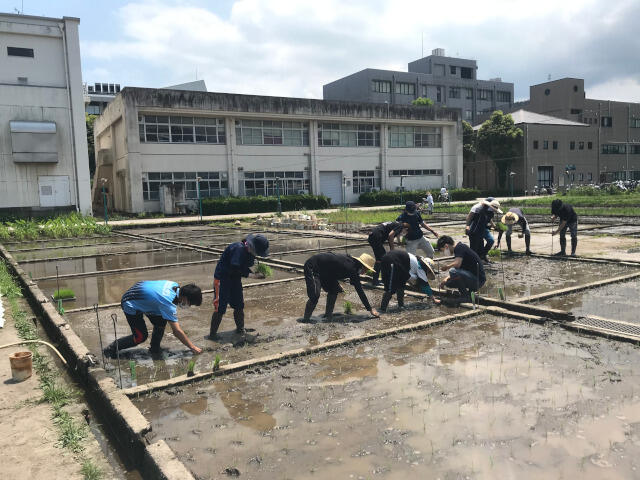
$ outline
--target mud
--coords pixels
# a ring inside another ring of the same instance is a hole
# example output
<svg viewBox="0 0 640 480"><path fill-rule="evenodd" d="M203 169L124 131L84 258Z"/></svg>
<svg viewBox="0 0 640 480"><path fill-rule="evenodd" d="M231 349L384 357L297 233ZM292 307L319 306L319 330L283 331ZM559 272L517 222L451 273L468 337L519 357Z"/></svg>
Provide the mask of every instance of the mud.
<svg viewBox="0 0 640 480"><path fill-rule="evenodd" d="M180 325L195 344L207 350L196 358L196 371L210 370L216 355L220 356L222 363L232 363L298 348L316 345L327 341L353 337L381 329L413 323L462 311L454 308L437 307L426 301L405 296L405 309L399 311L395 298L390 302L389 312L378 319L372 318L362 305L354 289L348 284L344 285L345 292L339 295L334 311L334 318L328 322L323 319L326 297L322 295L310 323L300 323L306 301L306 285L304 281L295 282L245 289L245 325L250 331L246 339L236 334L232 308L228 308L219 330L220 339L214 342L204 338L209 333L210 319L213 312L212 295L205 295L202 307L178 311ZM186 365L193 355L171 333L168 325L162 342L163 354L152 359L148 353L148 341L135 348L123 353L122 365L125 387L129 384L128 360L133 359L138 364L138 384L169 378L186 373ZM94 311L68 314L68 321L90 351L100 354L96 317ZM114 339L113 325L110 319L111 313L117 313L120 320L117 327L118 337L131 334L122 311L114 308L100 311L101 325L108 324L108 329L103 331L103 343L109 343ZM378 307L382 297L382 291L366 289L365 293L372 305ZM353 305L353 314L344 315L344 301L350 301Z"/></svg>
<svg viewBox="0 0 640 480"><path fill-rule="evenodd" d="M634 323L640 324L640 317L638 313L640 309L640 281L636 280L628 282L619 283L597 288L586 291L554 298L545 301L539 304L552 308L569 311L576 316L588 316L592 315Z"/></svg>
<svg viewBox="0 0 640 480"><path fill-rule="evenodd" d="M580 336L560 330L485 315L428 330L386 338L352 348L343 348L281 366L267 367L153 394L133 400L151 422L156 438L163 438L197 478L226 478L226 472L236 468L244 478L447 478L552 478L617 479L638 477L640 446L640 404L637 362L638 347Z"/></svg>

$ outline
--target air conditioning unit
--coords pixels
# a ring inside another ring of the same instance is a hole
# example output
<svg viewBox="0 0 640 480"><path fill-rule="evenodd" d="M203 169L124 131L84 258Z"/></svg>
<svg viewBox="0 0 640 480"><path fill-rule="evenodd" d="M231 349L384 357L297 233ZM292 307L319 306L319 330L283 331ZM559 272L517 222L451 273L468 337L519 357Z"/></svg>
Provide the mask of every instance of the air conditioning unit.
<svg viewBox="0 0 640 480"><path fill-rule="evenodd" d="M297 194L302 195L307 195L309 194L309 190L308 189L305 189L301 190L297 190Z"/></svg>

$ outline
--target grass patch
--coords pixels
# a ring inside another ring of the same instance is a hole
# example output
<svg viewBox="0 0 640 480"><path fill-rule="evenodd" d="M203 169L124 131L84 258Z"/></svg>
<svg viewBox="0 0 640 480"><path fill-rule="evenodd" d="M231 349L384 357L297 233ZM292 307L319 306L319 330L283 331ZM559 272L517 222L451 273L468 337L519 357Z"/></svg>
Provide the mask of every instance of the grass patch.
<svg viewBox="0 0 640 480"><path fill-rule="evenodd" d="M76 297L75 296L75 292L71 289L60 289L55 292L54 291L53 297L55 301L68 299Z"/></svg>
<svg viewBox="0 0 640 480"><path fill-rule="evenodd" d="M259 263L256 267L256 273L258 273L263 274L265 278L270 278L273 274L271 267L263 263Z"/></svg>
<svg viewBox="0 0 640 480"><path fill-rule="evenodd" d="M77 392L63 384L60 379L60 374L56 368L51 366L48 358L40 353L36 344L30 344L29 348L32 352L33 366L38 376L40 389L42 390L43 395L40 401L49 403L53 410L52 419L58 430L58 440L57 445L68 449L75 454L82 463L81 472L86 480L100 480L103 476L101 470L94 464L92 460L84 456L84 442L88 435L88 427L81 421L76 420L63 408L77 396ZM19 299L22 295L21 291L8 269L6 262L3 259L0 263L0 292L8 301L8 310L14 320L14 324L19 337L23 340L38 340L37 330L26 311L22 309L19 303Z"/></svg>
<svg viewBox="0 0 640 480"><path fill-rule="evenodd" d="M35 240L41 238L70 238L82 236L110 234L111 227L98 223L94 217L88 216L84 216L78 213L72 213L47 219L20 219L0 223L0 240L8 241L9 240L16 241Z"/></svg>

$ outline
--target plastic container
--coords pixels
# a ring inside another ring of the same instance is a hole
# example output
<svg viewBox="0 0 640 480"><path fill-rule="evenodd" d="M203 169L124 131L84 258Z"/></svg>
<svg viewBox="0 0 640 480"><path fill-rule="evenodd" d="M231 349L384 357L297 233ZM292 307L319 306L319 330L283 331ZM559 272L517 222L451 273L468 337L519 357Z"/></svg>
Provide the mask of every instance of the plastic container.
<svg viewBox="0 0 640 480"><path fill-rule="evenodd" d="M13 380L17 381L23 381L32 376L32 352L27 351L13 353L9 356Z"/></svg>

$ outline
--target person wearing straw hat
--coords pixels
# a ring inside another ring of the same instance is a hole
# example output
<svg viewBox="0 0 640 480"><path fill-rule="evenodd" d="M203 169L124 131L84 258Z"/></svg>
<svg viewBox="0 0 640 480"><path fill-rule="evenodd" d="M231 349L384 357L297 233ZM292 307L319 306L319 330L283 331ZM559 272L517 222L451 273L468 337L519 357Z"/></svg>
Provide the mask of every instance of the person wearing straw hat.
<svg viewBox="0 0 640 480"><path fill-rule="evenodd" d="M486 280L483 264L479 256L469 247L461 242L455 243L452 237L444 235L437 240L437 250L441 252L446 256L454 256L453 261L441 267L441 271L448 271L448 275L440 284L440 288L457 288L464 300L470 300L470 292L479 290L484 284Z"/></svg>
<svg viewBox="0 0 640 480"><path fill-rule="evenodd" d="M393 295L396 294L399 308L404 307L404 292L406 283L408 283L423 293L427 294L433 301L436 305L440 303L434 296L428 281L436 279L435 270L435 262L431 259L427 257L420 257L402 250L397 249L389 252L383 257L381 269L383 283L385 292L382 299L380 310L385 312Z"/></svg>
<svg viewBox="0 0 640 480"><path fill-rule="evenodd" d="M560 252L555 253L554 256L566 256L566 239L565 235L568 228L571 236L571 256L575 256L578 240L577 236L578 230L578 217L575 211L571 205L564 203L561 200L557 199L551 203L552 222L557 218L559 218L560 222L557 230L553 231L552 236L560 233Z"/></svg>
<svg viewBox="0 0 640 480"><path fill-rule="evenodd" d="M236 326L236 334L245 335L244 318L244 305L242 281L242 277L265 278L264 274L251 272L251 268L254 264L256 256L263 257L268 257L269 242L267 238L260 234L250 234L242 240L228 245L223 252L215 268L213 290L214 290L213 301L214 311L211 318L210 330L208 338L213 341L219 339L217 332L229 304L234 310L234 319Z"/></svg>
<svg viewBox="0 0 640 480"><path fill-rule="evenodd" d="M375 264L374 273L372 280L372 284L375 285L378 283L382 257L387 253L384 247L384 243L388 242L390 250L394 250L394 244L395 238L401 235L406 235L408 230L408 224L403 224L394 220L394 222L385 222L377 226L373 229L368 237L368 242L372 248L376 260Z"/></svg>
<svg viewBox="0 0 640 480"><path fill-rule="evenodd" d="M502 210L500 210L500 203L492 197L488 198L474 205L467 216L465 233L469 236L470 246L486 264L490 263L487 255L494 243L494 239L489 228L495 228L493 221L494 213L502 214Z"/></svg>
<svg viewBox="0 0 640 480"><path fill-rule="evenodd" d="M370 312L374 317L379 317L377 310L371 306L363 290L360 280L360 275L364 272L375 269L375 259L370 255L365 253L356 258L346 254L338 254L330 252L314 254L304 263L304 270L308 299L302 321L309 322L319 299L321 290L327 291L327 298L324 317L328 320L332 319L333 311L338 294L344 291L340 285L339 280L348 279L358 294L366 310Z"/></svg>
<svg viewBox="0 0 640 480"><path fill-rule="evenodd" d="M523 231L517 236L521 239L524 235L526 249L525 254L530 256L532 253L530 249L531 234L528 222L520 208L512 207L501 219L501 223L507 226L506 234L505 236L508 250L507 251L508 254L513 254L512 250L511 237L514 225L519 225ZM500 229L497 242L497 247L500 247L503 231Z"/></svg>
<svg viewBox="0 0 640 480"><path fill-rule="evenodd" d="M418 248L424 251L429 258L433 258L434 252L432 245L424 236L421 227L431 232L437 239L438 233L425 223L417 210L416 202L411 201L407 201L403 213L395 221L409 224L409 230L406 236L406 250L411 253L416 254Z"/></svg>

